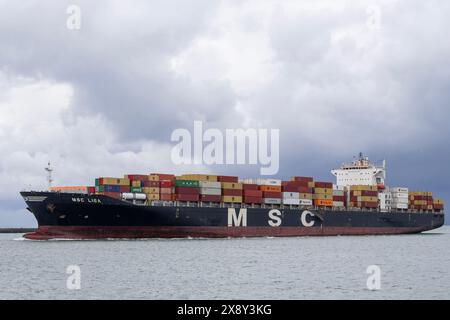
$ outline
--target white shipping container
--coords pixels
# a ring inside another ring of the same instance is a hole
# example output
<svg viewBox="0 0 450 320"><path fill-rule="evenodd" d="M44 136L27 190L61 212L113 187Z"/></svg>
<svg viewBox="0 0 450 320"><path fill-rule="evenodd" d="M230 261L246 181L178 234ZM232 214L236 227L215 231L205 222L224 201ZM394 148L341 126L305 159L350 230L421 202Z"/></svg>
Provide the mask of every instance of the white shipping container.
<svg viewBox="0 0 450 320"><path fill-rule="evenodd" d="M392 187L388 190L392 193L408 193L409 191L409 189L404 187Z"/></svg>
<svg viewBox="0 0 450 320"><path fill-rule="evenodd" d="M282 202L283 204L290 205L298 205L300 204L300 200L298 199L286 198L288 199L283 199Z"/></svg>
<svg viewBox="0 0 450 320"><path fill-rule="evenodd" d="M285 199L299 199L299 193L297 192L282 192L282 198Z"/></svg>
<svg viewBox="0 0 450 320"><path fill-rule="evenodd" d="M344 191L337 190L333 190L333 196L344 196Z"/></svg>
<svg viewBox="0 0 450 320"><path fill-rule="evenodd" d="M278 179L267 179L257 178L256 181L258 185L276 186L281 186L282 181Z"/></svg>
<svg viewBox="0 0 450 320"><path fill-rule="evenodd" d="M408 198L408 193L392 193L392 198Z"/></svg>
<svg viewBox="0 0 450 320"><path fill-rule="evenodd" d="M264 203L269 204L281 204L281 199L275 198L264 198L263 201Z"/></svg>
<svg viewBox="0 0 450 320"><path fill-rule="evenodd" d="M333 207L344 207L344 202L340 201L333 201Z"/></svg>
<svg viewBox="0 0 450 320"><path fill-rule="evenodd" d="M408 199L406 198L392 198L394 199L390 202L394 204L395 203L408 204Z"/></svg>
<svg viewBox="0 0 450 320"><path fill-rule="evenodd" d="M345 190L345 186L333 184L333 190L339 191L343 191Z"/></svg>
<svg viewBox="0 0 450 320"><path fill-rule="evenodd" d="M298 204L305 206L312 206L313 202L311 199L299 199L300 203Z"/></svg>
<svg viewBox="0 0 450 320"><path fill-rule="evenodd" d="M408 204L404 204L398 203L396 204L391 204L391 207L395 209L408 209Z"/></svg>
<svg viewBox="0 0 450 320"><path fill-rule="evenodd" d="M221 189L215 188L200 188L200 194L207 195L221 195Z"/></svg>
<svg viewBox="0 0 450 320"><path fill-rule="evenodd" d="M214 182L204 181L200 181L199 184L201 188L216 188L220 189L221 187L221 182Z"/></svg>

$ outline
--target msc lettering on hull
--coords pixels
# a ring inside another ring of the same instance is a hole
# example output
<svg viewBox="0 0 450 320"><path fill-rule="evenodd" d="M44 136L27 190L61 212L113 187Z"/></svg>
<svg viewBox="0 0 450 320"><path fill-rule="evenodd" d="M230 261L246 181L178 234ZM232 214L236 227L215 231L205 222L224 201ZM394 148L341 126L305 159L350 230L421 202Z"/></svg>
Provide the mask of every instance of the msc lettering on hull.
<svg viewBox="0 0 450 320"><path fill-rule="evenodd" d="M84 202L90 203L101 204L101 200L96 198L72 198L72 202L82 203L86 203Z"/></svg>
<svg viewBox="0 0 450 320"><path fill-rule="evenodd" d="M240 208L237 214L235 208L228 208L228 227L247 227L247 208ZM268 225L272 227L280 227L282 223L282 212L277 209L273 209L268 212ZM311 211L306 210L301 213L300 218L300 223L305 227L310 227L314 226L314 218L313 220L314 215Z"/></svg>
<svg viewBox="0 0 450 320"><path fill-rule="evenodd" d="M233 208L228 208L228 227L237 226L241 226L246 227L247 225L247 209L243 208L239 209L239 214L237 217L236 213L236 210Z"/></svg>

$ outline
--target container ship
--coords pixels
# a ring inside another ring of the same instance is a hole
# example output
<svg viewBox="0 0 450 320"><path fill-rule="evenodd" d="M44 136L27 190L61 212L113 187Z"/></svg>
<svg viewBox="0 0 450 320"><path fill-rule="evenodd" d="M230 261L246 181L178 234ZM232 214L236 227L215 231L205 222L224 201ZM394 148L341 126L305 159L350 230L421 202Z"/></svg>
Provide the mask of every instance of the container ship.
<svg viewBox="0 0 450 320"><path fill-rule="evenodd" d="M46 191L21 191L29 211L33 213L38 223L37 231L25 234L25 238L39 240L58 238L81 239L130 238L173 238L273 237L400 234L418 233L440 227L444 224L444 205L442 200L434 197L430 191L411 191L405 187L386 187L384 183L386 174L385 162L377 165L361 154L351 162L331 171L336 179L335 183L316 181L311 177L294 176L288 181L261 178L253 179L240 179L236 176L226 176L203 174L186 174L178 176L158 173L144 174L127 174L122 178L102 177L95 179L95 186L80 186L51 187ZM50 183L52 168L47 169Z"/></svg>

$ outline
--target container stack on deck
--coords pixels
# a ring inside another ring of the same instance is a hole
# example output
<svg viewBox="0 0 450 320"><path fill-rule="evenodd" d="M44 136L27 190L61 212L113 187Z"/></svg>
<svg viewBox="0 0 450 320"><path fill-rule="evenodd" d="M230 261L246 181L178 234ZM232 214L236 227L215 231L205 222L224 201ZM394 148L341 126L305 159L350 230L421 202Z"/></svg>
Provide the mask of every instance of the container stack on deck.
<svg viewBox="0 0 450 320"><path fill-rule="evenodd" d="M246 204L254 205L258 205L262 204L263 200L262 192L259 188L258 184L254 183L243 183L243 202Z"/></svg>
<svg viewBox="0 0 450 320"><path fill-rule="evenodd" d="M268 205L273 204L277 204L277 205L281 204L282 200L281 184L281 180L275 179L257 179L258 185L259 185L259 189L262 191L263 203Z"/></svg>
<svg viewBox="0 0 450 320"><path fill-rule="evenodd" d="M408 188L400 187L389 188L391 195L391 202L390 204L392 209L399 209L404 210L408 209L408 204L409 192Z"/></svg>
<svg viewBox="0 0 450 320"><path fill-rule="evenodd" d="M345 206L345 187L336 185L333 185L333 207L342 208L346 207Z"/></svg>
<svg viewBox="0 0 450 320"><path fill-rule="evenodd" d="M350 198L349 207L359 208L363 209L378 208L378 190L377 186L359 185L350 186L349 191L350 189Z"/></svg>
<svg viewBox="0 0 450 320"><path fill-rule="evenodd" d="M130 193L130 180L127 178L120 178L103 177L95 179L95 193L109 196L115 198L120 199L122 193Z"/></svg>
<svg viewBox="0 0 450 320"><path fill-rule="evenodd" d="M432 192L414 191L416 192L410 192L409 195L409 209L414 210L433 210L433 197Z"/></svg>
<svg viewBox="0 0 450 320"><path fill-rule="evenodd" d="M313 188L314 194L313 199L314 197L314 203L316 206L323 207L332 207L333 205L333 184L330 182L314 182L314 186Z"/></svg>
<svg viewBox="0 0 450 320"><path fill-rule="evenodd" d="M118 199L146 199L148 204L159 201L200 202L207 205L223 203L233 205L280 205L291 206L335 208L341 209L346 207L350 208L367 209L380 208L381 211L399 210L426 211L443 212L444 206L442 199L433 199L432 192L409 192L408 188L401 187L387 188L379 192L377 186L357 185L346 187L335 185L329 182L322 182L314 181L312 177L293 176L289 181L283 181L276 179L246 179L239 181L238 176L222 176L199 174L188 174L177 176L169 174L151 173L150 175L132 174L126 175L122 178L103 177L95 179L95 187L53 187L50 191L105 195Z"/></svg>
<svg viewBox="0 0 450 320"><path fill-rule="evenodd" d="M313 178L309 177L303 177L295 176L290 178L292 180L282 182L282 187L285 192L299 192L299 204L303 206L313 206L313 188L309 185L313 184Z"/></svg>
<svg viewBox="0 0 450 320"><path fill-rule="evenodd" d="M444 203L442 199L433 199L433 210L439 212L443 210L444 208Z"/></svg>

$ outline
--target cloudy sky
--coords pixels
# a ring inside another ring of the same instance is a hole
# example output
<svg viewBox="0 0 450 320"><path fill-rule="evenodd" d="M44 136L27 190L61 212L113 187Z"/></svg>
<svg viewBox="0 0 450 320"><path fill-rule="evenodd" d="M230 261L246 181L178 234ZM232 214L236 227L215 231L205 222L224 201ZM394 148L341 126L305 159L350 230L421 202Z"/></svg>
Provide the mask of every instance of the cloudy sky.
<svg viewBox="0 0 450 320"><path fill-rule="evenodd" d="M177 128L192 129L194 120L202 120L206 128L280 128L280 170L276 177L286 178L292 175L311 175L321 180L332 180L329 170L362 151L375 160L386 159L388 167L387 184L431 191L450 202L450 158L450 42L448 37L450 9L450 1L389 0L241 1L81 1L28 1L0 0L0 226L35 226L34 218L26 211L18 193L22 189L43 189L46 185L44 168L50 159L55 169L55 184L91 184L96 176L117 176L127 173L160 171L181 172L200 171L247 176L258 175L259 166L174 166L169 155L173 146L169 136ZM67 20L72 16L66 12L69 5L77 5L81 11L80 29L68 29Z"/></svg>

